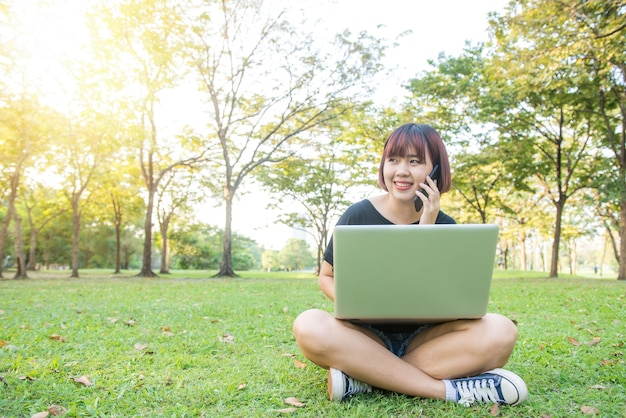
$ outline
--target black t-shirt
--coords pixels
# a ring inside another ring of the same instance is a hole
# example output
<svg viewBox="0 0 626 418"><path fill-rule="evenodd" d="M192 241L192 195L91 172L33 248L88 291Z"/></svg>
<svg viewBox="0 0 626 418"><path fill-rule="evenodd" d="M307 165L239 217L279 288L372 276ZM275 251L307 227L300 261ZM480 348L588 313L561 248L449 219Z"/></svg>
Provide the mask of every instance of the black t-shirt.
<svg viewBox="0 0 626 418"><path fill-rule="evenodd" d="M393 223L387 219L375 209L370 200L365 199L350 206L343 214L338 221L336 225L393 225ZM440 210L434 223L439 224L456 224L455 220L451 217ZM332 236L324 254L324 260L333 266L333 243ZM419 224L418 220L415 224Z"/></svg>

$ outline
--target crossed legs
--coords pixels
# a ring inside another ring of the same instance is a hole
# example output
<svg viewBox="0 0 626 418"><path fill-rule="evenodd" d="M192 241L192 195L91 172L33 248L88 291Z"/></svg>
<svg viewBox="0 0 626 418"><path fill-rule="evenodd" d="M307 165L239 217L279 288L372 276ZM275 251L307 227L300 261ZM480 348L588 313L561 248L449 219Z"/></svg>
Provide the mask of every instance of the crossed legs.
<svg viewBox="0 0 626 418"><path fill-rule="evenodd" d="M478 320L459 320L436 325L419 334L410 344L404 356L400 358L389 351L379 337L370 331L345 321L338 320L331 314L322 310L313 309L304 312L296 318L293 328L296 340L303 354L312 362L324 368L335 368L358 380L379 388L422 398L445 399L446 389L442 380L475 375L494 368L501 367L507 362L517 338L517 329L509 319L497 314L489 314Z"/></svg>

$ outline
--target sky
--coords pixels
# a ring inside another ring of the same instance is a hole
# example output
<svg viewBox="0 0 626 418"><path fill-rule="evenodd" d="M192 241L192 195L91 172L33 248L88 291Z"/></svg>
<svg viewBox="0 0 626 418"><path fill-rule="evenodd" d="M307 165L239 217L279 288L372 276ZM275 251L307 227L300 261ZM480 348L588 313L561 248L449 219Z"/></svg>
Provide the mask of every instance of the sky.
<svg viewBox="0 0 626 418"><path fill-rule="evenodd" d="M402 84L420 72L429 69L428 60L435 59L442 52L448 55L459 55L468 41L475 43L487 40L487 14L492 11L502 12L508 0L331 0L332 4L319 1L303 1L306 17L312 22L318 19L315 28L325 34L336 33L348 28L353 32L365 30L376 36L392 39L409 29L412 33L399 39L399 46L387 52L385 66L393 70L390 78L378 86L375 100L383 102L402 99L404 92ZM52 8L46 16L38 17L29 12L38 0L15 0L29 23L25 30L38 50L39 67L47 69L46 77L55 78L54 67L56 57L66 54L81 38L81 33L76 24L77 16L88 0L54 0L49 2ZM275 225L278 212L265 209L268 202L267 194L248 184L236 199L233 216L233 230L252 238L267 248L280 249L293 234L292 229L282 225ZM199 209L199 218L213 225L223 227L224 209L206 206ZM184 118L193 117L193 109L177 104L180 113L170 112L177 123L186 122ZM46 83L53 89L63 84L53 81ZM298 211L297 205L293 205L287 211ZM53 90L60 97L62 92Z"/></svg>

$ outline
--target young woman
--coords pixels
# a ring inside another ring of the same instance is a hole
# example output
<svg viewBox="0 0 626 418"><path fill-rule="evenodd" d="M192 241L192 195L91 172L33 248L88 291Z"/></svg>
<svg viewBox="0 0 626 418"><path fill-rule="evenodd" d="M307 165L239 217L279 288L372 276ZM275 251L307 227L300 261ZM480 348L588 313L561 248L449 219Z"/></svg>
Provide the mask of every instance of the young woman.
<svg viewBox="0 0 626 418"><path fill-rule="evenodd" d="M528 393L524 381L514 373L501 369L509 359L517 338L517 330L513 322L501 315L491 314L475 320L458 320L432 325L414 324L358 325L335 318L331 313L315 308L302 313L296 318L293 328L297 342L303 354L314 363L328 370L328 392L331 400L339 401L360 392L370 392L374 387L418 397L447 400L469 405L475 402L497 402L503 404L515 405L527 399ZM450 190L451 178L448 156L439 134L429 126L410 123L400 126L386 140L379 168L379 184L386 193L361 201L349 207L339 220L338 224L419 224L456 223L453 219L440 210L440 195ZM334 299L333 252L332 239L325 253L318 281L320 288L330 299ZM413 201L416 196L424 203L418 212ZM440 169L433 179L428 176L436 164Z"/></svg>

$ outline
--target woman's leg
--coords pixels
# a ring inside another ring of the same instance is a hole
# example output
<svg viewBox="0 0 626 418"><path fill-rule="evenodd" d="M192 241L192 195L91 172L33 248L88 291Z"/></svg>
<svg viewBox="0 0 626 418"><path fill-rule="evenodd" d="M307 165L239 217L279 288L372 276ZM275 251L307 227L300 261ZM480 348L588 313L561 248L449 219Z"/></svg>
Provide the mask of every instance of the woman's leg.
<svg viewBox="0 0 626 418"><path fill-rule="evenodd" d="M379 388L425 398L445 399L446 393L444 382L432 377L407 361L399 358L389 351L374 333L345 321L338 320L328 312L314 309L301 313L294 323L294 333L298 344L303 354L311 361L324 368L337 368L353 378Z"/></svg>
<svg viewBox="0 0 626 418"><path fill-rule="evenodd" d="M491 369L502 367L506 364L513 350L517 337L517 329L513 322L504 316L493 314L488 314L479 320L461 320L440 324L426 330L420 334L412 341L403 357L404 360L431 376L438 379L450 379L477 375Z"/></svg>

